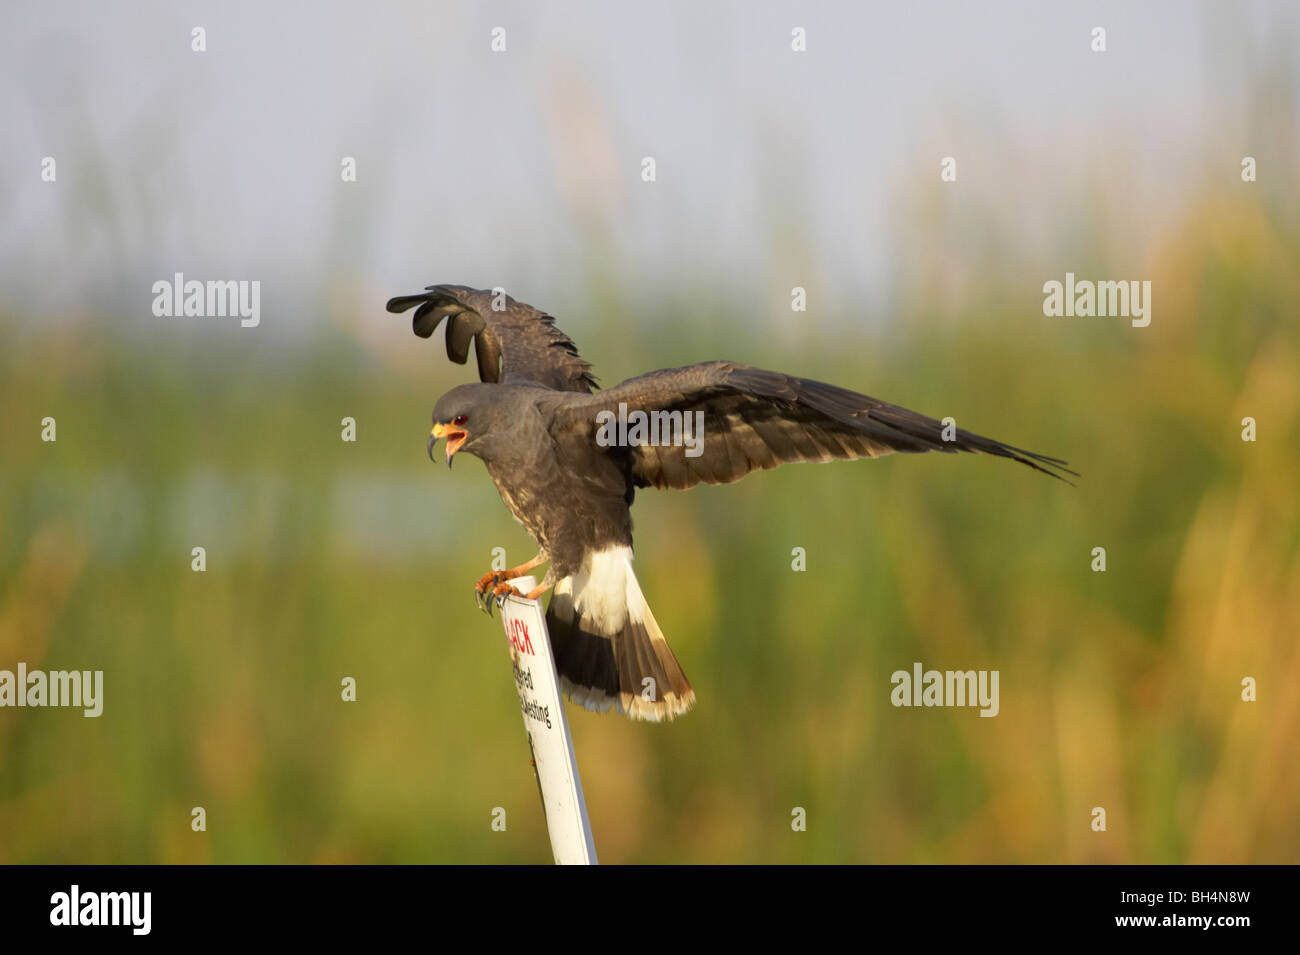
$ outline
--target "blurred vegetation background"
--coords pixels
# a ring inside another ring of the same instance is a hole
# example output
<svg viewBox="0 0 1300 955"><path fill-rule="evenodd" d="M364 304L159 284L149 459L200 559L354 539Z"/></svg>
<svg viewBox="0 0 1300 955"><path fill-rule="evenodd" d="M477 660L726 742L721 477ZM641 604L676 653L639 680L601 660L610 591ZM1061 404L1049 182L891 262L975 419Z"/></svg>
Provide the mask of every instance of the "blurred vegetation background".
<svg viewBox="0 0 1300 955"><path fill-rule="evenodd" d="M1293 71L1279 63L1282 80L1242 94L1260 140L1261 182L1242 183L1235 143L1207 143L1174 201L1158 206L1122 180L1122 159L1094 156L1089 175L1058 185L1046 234L1007 203L926 177L891 184L889 289L863 310L821 273L793 210L766 196L771 261L806 263L811 311L791 314L785 268L751 286L705 272L647 277L617 251L618 217L576 211L591 250L564 262L569 311L519 282L510 292L556 315L607 384L651 368L723 357L841 384L1068 461L1083 474L1076 489L998 459L931 455L763 472L733 486L638 495L636 564L643 588L699 696L689 716L663 727L568 709L601 862L1295 862L1300 860L1300 512L1300 173ZM316 290L263 301L265 327L278 307L312 316L304 335L251 334L213 320L127 320L111 296L90 296L52 323L28 321L12 303L0 312L0 668L103 669L106 704L98 720L71 710L0 709L0 863L548 862L551 858L499 622L476 611L470 587L501 545L513 562L534 552L473 459L449 472L424 458L429 409L438 395L471 375L382 309L385 298L436 281L479 283L437 267L383 289L347 270L354 244L380 225L355 206L342 211ZM928 668L1000 670L1001 713L891 707L889 674L918 660ZM1043 317L1041 284L1065 275L1153 282L1153 323ZM1003 158L990 130L987 166L1004 168L1003 199L1033 157ZM358 702L340 702L340 679L356 678ZM57 418L57 443L39 440L42 417ZM191 572L191 547L207 548L207 572ZM343 416L357 419L357 443L339 440ZM206 807L207 833L190 831L193 806ZM807 573L791 571L791 548L807 549ZM1258 442L1241 441L1243 417L1258 420ZM1090 831L1094 806L1108 811L1108 831ZM1258 680L1258 702L1240 701L1246 676ZM1107 548L1107 572L1090 571L1095 546ZM794 806L807 809L807 832L790 830ZM507 832L490 829L496 806L507 809Z"/></svg>

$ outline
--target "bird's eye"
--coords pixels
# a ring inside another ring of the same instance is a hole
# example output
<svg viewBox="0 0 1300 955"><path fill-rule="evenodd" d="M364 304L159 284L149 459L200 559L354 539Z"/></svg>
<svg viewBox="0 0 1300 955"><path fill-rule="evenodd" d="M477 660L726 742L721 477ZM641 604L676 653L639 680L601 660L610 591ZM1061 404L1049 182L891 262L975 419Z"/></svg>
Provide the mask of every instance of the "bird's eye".
<svg viewBox="0 0 1300 955"><path fill-rule="evenodd" d="M467 415L461 414L456 416L453 420L453 424L457 426L464 426L467 422Z"/></svg>

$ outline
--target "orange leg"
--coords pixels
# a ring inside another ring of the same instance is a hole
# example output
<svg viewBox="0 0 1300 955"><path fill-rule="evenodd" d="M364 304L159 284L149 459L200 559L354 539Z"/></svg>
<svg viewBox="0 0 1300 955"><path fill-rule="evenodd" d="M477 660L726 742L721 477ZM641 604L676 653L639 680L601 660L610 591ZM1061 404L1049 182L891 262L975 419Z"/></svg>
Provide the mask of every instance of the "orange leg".
<svg viewBox="0 0 1300 955"><path fill-rule="evenodd" d="M525 596L504 581L518 577L549 559L544 552L539 552L535 557L526 563L501 571L490 571L482 576L475 584L475 594L476 604L490 614L493 597L500 597L504 593L512 591L521 596ZM533 599L547 588L542 587L535 589Z"/></svg>
<svg viewBox="0 0 1300 955"><path fill-rule="evenodd" d="M509 583L504 582L497 585L493 591L493 596L499 598L509 595L514 595L522 597L529 600L537 600L549 587L544 585L540 585L526 594L520 591Z"/></svg>
<svg viewBox="0 0 1300 955"><path fill-rule="evenodd" d="M507 596L513 595L532 600L538 599L546 590L550 589L551 584L545 582L526 594L520 591L508 582L502 582L495 586L487 601L486 611L491 617L493 604L502 605Z"/></svg>

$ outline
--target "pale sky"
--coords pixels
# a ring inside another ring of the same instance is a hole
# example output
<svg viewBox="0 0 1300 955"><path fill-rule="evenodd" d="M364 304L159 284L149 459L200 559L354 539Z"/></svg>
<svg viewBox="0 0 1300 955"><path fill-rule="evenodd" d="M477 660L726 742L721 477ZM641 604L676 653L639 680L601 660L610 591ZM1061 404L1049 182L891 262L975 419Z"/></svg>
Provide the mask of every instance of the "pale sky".
<svg viewBox="0 0 1300 955"><path fill-rule="evenodd" d="M291 332L311 326L311 297L342 287L381 299L434 281L503 286L560 314L577 305L574 282L597 268L644 292L676 280L714 281L744 296L769 285L787 288L815 263L817 281L851 295L885 293L901 265L895 232L908 195L936 184L942 156L957 156L960 189L1012 218L1020 235L1049 240L1064 228L1060 210L1084 180L1132 192L1140 224L1200 180L1207 151L1246 152L1247 80L1267 60L1292 64L1282 84L1295 107L1298 4L1087 3L786 3L716 2L276 3L10 2L0 37L1 308L41 321L117 308L147 320L152 282L182 270L188 277L263 280L263 324ZM356 157L358 182L340 182L342 157ZM1107 28L1107 53L1089 50L1092 27ZM57 183L40 181L44 156L57 159ZM191 51L191 29L206 29L207 52ZM640 181L644 156L655 157L657 181ZM790 50L794 27L806 29L807 52ZM489 49L497 26L505 28L506 52Z"/></svg>

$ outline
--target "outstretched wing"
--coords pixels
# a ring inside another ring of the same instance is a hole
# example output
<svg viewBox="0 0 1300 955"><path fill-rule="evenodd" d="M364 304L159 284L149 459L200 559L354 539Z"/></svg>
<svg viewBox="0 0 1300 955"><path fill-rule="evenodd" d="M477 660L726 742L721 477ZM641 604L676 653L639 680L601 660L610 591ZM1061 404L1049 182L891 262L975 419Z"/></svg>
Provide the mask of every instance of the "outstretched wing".
<svg viewBox="0 0 1300 955"><path fill-rule="evenodd" d="M428 339L444 318L448 319L446 347L449 360L465 365L470 343L474 341L480 381L492 383L533 383L562 391L591 393L596 384L588 362L581 358L573 341L554 325L553 317L501 293L455 285L433 285L423 293L392 298L387 302L387 310L398 314L418 305L412 321L415 334Z"/></svg>
<svg viewBox="0 0 1300 955"><path fill-rule="evenodd" d="M959 429L945 442L943 423L909 410L832 385L728 362L713 362L645 374L586 399L566 401L557 412L557 423L579 430L589 428L598 441L601 424L611 427L623 407L625 412L659 413L659 444L630 447L632 478L637 485L681 489L700 483L718 484L736 481L752 471L800 461L849 460L898 453L971 451L1009 458L1069 483L1059 472L1077 476L1061 460L1023 450ZM672 413L682 412L682 428L697 420L694 412L703 412L702 435L673 445L663 433L678 425Z"/></svg>

